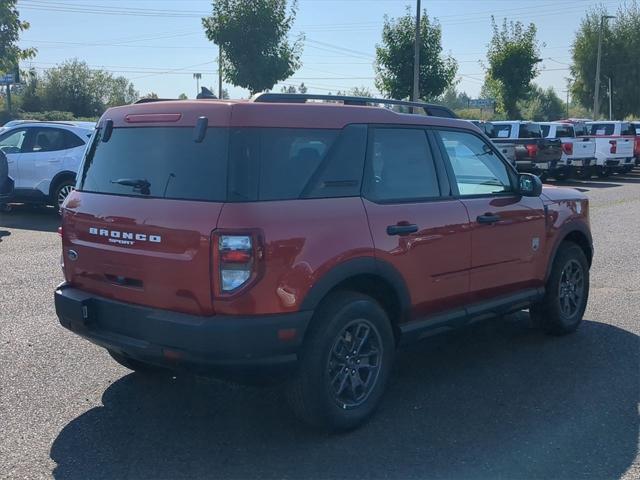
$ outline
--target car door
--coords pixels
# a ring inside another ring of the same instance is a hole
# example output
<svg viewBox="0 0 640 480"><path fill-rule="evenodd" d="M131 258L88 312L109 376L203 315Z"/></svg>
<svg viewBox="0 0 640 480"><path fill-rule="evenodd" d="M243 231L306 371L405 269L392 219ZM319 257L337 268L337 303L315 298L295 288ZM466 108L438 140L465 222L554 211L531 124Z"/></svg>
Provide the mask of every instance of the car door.
<svg viewBox="0 0 640 480"><path fill-rule="evenodd" d="M40 190L43 194L48 195L51 180L60 170L63 161L65 148L65 131L59 128L43 126L30 128L29 135L20 162L21 176L25 188Z"/></svg>
<svg viewBox="0 0 640 480"><path fill-rule="evenodd" d="M3 132L0 136L0 149L3 151L7 158L9 176L14 180L15 187L20 188L21 177L19 169L20 160L27 136L27 128L18 128Z"/></svg>
<svg viewBox="0 0 640 480"><path fill-rule="evenodd" d="M468 217L464 204L452 197L440 155L432 150L426 130L422 128L374 126L370 127L363 193L363 199L378 260L394 267L405 281L411 298L413 318L419 318L464 304L468 293L471 240Z"/></svg>
<svg viewBox="0 0 640 480"><path fill-rule="evenodd" d="M445 165L453 181L452 187L467 210L471 227L471 252L470 291L471 299L475 302L541 285L536 266L545 248L545 214L542 200L538 197L524 197L516 193L517 174L497 153L493 147L480 136L472 132L452 129L439 129L435 131L440 141L440 148L447 161Z"/></svg>

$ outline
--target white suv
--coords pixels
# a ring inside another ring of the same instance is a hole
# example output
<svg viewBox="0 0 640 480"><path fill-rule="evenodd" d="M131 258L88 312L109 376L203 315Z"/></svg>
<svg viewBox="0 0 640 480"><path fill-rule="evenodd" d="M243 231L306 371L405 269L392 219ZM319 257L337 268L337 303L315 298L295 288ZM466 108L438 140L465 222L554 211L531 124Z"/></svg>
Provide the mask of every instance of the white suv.
<svg viewBox="0 0 640 480"><path fill-rule="evenodd" d="M7 157L9 175L14 181L14 192L10 202L38 203L49 204L59 207L74 187L76 176L85 148L95 128L95 124L90 122L49 122L27 121L10 126L0 133L0 148Z"/></svg>

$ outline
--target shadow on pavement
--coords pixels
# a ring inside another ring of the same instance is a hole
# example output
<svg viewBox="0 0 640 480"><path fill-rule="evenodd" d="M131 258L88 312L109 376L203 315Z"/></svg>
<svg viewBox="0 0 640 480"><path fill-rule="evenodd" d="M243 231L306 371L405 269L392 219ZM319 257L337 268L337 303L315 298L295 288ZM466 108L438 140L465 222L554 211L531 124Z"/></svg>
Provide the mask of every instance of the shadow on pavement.
<svg viewBox="0 0 640 480"><path fill-rule="evenodd" d="M325 435L305 429L294 420L275 389L250 388L188 378L162 381L131 374L116 381L103 394L103 407L94 408L68 423L53 443L50 455L57 465L54 474L56 479L115 478L383 478L595 478L618 478L631 464L637 451L640 343L638 336L606 324L587 321L576 334L564 337L548 337L530 327L526 312L426 340L399 354L392 383L381 407L371 422L351 434Z"/></svg>
<svg viewBox="0 0 640 480"><path fill-rule="evenodd" d="M25 205L12 205L12 209L9 213L4 212L0 212L0 227L27 230L47 232L56 232L60 224L60 218L55 209L49 207Z"/></svg>

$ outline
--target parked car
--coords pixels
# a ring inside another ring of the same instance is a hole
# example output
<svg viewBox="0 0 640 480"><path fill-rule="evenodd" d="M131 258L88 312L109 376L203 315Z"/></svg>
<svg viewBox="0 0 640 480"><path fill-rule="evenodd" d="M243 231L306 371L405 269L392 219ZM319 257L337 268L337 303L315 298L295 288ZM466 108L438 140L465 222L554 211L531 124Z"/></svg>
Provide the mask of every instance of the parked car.
<svg viewBox="0 0 640 480"><path fill-rule="evenodd" d="M640 121L633 121L635 122L631 122L634 128L636 136L635 137L635 149L634 147L635 163L636 165L640 165Z"/></svg>
<svg viewBox="0 0 640 480"><path fill-rule="evenodd" d="M629 122L615 121L598 121L596 122L588 122L589 132L590 136L594 138L596 142L596 166L595 173L602 177L606 177L613 173L623 173L631 171L634 167L635 129Z"/></svg>
<svg viewBox="0 0 640 480"><path fill-rule="evenodd" d="M497 143L493 142L496 147L501 154L516 168L516 161L515 154L516 148L515 144L511 143ZM491 122L478 120L470 120L470 122L477 126L484 133L492 140L495 136L494 128Z"/></svg>
<svg viewBox="0 0 640 480"><path fill-rule="evenodd" d="M0 134L0 149L7 156L10 176L13 180L15 186L11 201L14 202L51 204L59 208L75 185L76 175L86 145L94 130L95 124L87 122L50 122L24 121L10 126Z"/></svg>
<svg viewBox="0 0 640 480"><path fill-rule="evenodd" d="M592 165L595 164L595 151L596 147L595 140L585 137L577 138L574 125L566 122L541 122L540 124L544 138L558 138L562 143L562 156L559 162L556 177L565 178L572 176L579 176L585 178L590 178L592 170Z"/></svg>
<svg viewBox="0 0 640 480"><path fill-rule="evenodd" d="M437 332L528 307L534 320L551 334L566 334L578 328L587 303L592 247L587 196L573 189L544 187L536 175L518 174L479 130L465 121L432 116L399 114L385 108L304 102L307 96L264 94L247 101L163 101L111 108L104 114L85 157L78 185L64 202L61 233L65 282L55 290L55 308L62 326L104 348L123 366L142 373L179 369L216 374L233 369L285 369L285 395L298 418L329 431L351 429L365 421L379 404L390 374L396 347Z"/></svg>
<svg viewBox="0 0 640 480"><path fill-rule="evenodd" d="M529 172L540 176L543 180L549 177L554 177L559 174L558 165L562 155L562 144L559 139L543 139L542 130L537 123L526 121L493 121L493 135L492 140L496 145L507 144L515 144L516 169L521 172Z"/></svg>

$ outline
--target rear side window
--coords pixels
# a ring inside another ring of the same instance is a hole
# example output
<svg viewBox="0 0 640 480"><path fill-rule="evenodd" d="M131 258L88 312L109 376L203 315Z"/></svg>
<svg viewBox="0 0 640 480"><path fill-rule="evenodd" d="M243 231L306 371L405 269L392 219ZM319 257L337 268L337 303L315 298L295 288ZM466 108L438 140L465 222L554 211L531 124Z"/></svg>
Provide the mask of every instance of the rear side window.
<svg viewBox="0 0 640 480"><path fill-rule="evenodd" d="M385 202L418 200L428 198L440 197L440 192L433 157L427 139L425 131L421 129L399 128L373 128L372 132L371 149L366 175L366 197L374 201Z"/></svg>
<svg viewBox="0 0 640 480"><path fill-rule="evenodd" d="M519 138L541 138L543 137L540 125L531 123L524 123L520 125L519 134Z"/></svg>
<svg viewBox="0 0 640 480"><path fill-rule="evenodd" d="M606 136L613 135L615 126L613 124L597 123L589 125L590 135L599 136Z"/></svg>
<svg viewBox="0 0 640 480"><path fill-rule="evenodd" d="M137 127L133 128L115 128L108 142L101 142L101 132L98 131L84 161L81 177L78 186L80 190L99 193L192 200L224 201L226 197L226 183L228 130L220 128L210 128L201 144L193 141L193 127Z"/></svg>
<svg viewBox="0 0 640 480"><path fill-rule="evenodd" d="M85 145L85 141L72 132L64 130L63 137L63 149L69 149L74 148Z"/></svg>
<svg viewBox="0 0 640 480"><path fill-rule="evenodd" d="M341 130L329 129L275 128L244 128L231 130L229 168L229 201L283 200L303 198L316 198L358 196L360 191L366 145L366 125L350 125Z"/></svg>

